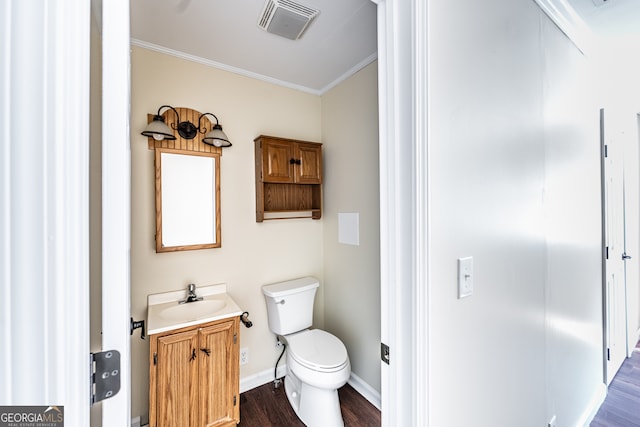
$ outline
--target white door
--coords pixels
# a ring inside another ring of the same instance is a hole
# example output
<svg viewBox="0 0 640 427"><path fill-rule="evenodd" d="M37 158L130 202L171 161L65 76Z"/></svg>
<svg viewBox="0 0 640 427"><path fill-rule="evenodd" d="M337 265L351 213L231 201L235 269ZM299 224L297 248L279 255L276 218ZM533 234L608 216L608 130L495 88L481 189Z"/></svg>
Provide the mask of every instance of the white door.
<svg viewBox="0 0 640 427"><path fill-rule="evenodd" d="M624 195L623 145L617 142L615 121L609 118L605 121L604 110L601 110L601 139L603 143L603 181L604 203L603 210L604 232L604 305L606 380L609 384L626 358L627 350L627 324L626 301L625 260L625 220Z"/></svg>

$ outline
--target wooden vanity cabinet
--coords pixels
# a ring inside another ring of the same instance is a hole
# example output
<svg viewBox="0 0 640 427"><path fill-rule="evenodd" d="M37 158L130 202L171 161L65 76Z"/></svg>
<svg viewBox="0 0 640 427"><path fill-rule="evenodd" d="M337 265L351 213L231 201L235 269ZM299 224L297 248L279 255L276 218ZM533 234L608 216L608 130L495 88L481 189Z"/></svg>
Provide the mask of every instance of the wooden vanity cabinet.
<svg viewBox="0 0 640 427"><path fill-rule="evenodd" d="M322 144L318 143L261 135L255 139L256 191L256 221L261 222L265 219L279 219L284 218L309 217L318 220L321 216L322 192Z"/></svg>
<svg viewBox="0 0 640 427"><path fill-rule="evenodd" d="M221 427L236 426L239 422L239 358L238 341L239 319L235 317L149 336L150 338L150 364L149 423L150 427Z"/></svg>

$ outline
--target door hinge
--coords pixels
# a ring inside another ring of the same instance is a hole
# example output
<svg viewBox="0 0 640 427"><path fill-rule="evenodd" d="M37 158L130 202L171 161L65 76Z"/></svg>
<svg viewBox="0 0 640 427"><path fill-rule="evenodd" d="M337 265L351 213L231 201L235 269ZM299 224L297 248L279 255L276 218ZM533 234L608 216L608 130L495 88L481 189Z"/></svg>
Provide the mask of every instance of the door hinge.
<svg viewBox="0 0 640 427"><path fill-rule="evenodd" d="M605 247L605 257L607 261L609 258L609 247L607 247L609 246Z"/></svg>
<svg viewBox="0 0 640 427"><path fill-rule="evenodd" d="M389 346L383 343L381 343L381 359L384 363L389 364L389 353L390 351Z"/></svg>
<svg viewBox="0 0 640 427"><path fill-rule="evenodd" d="M236 344L237 344L237 334L234 334L233 339L233 343Z"/></svg>
<svg viewBox="0 0 640 427"><path fill-rule="evenodd" d="M233 400L233 405L236 406L237 404L237 397L238 396L234 395Z"/></svg>
<svg viewBox="0 0 640 427"><path fill-rule="evenodd" d="M608 361L612 360L610 358L610 348L607 348L607 361Z"/></svg>
<svg viewBox="0 0 640 427"><path fill-rule="evenodd" d="M157 354L155 351L153 354L153 360L154 366L157 365Z"/></svg>
<svg viewBox="0 0 640 427"><path fill-rule="evenodd" d="M119 392L121 383L120 376L120 353L115 350L110 350L96 353L90 353L90 402L92 406L95 403L112 397Z"/></svg>

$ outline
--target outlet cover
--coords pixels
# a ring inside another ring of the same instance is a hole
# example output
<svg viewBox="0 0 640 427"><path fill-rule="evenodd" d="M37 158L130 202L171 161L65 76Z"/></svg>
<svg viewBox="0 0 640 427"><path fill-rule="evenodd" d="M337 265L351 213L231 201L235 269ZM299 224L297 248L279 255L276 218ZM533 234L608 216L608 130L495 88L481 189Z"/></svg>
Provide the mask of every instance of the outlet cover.
<svg viewBox="0 0 640 427"><path fill-rule="evenodd" d="M240 365L244 365L248 363L249 359L249 352L248 348L245 347L240 349Z"/></svg>
<svg viewBox="0 0 640 427"><path fill-rule="evenodd" d="M458 258L458 298L461 299L469 296L473 294L474 289L473 270L473 257L468 257L464 258Z"/></svg>

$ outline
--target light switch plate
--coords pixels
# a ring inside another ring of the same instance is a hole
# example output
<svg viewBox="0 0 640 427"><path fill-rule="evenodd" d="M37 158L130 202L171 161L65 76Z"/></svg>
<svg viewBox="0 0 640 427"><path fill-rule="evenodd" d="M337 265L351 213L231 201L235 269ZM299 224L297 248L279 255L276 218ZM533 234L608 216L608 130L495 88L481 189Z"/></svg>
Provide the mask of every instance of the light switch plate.
<svg viewBox="0 0 640 427"><path fill-rule="evenodd" d="M467 257L463 258L458 258L458 298L461 299L469 296L473 294L474 289L473 278L473 257Z"/></svg>

